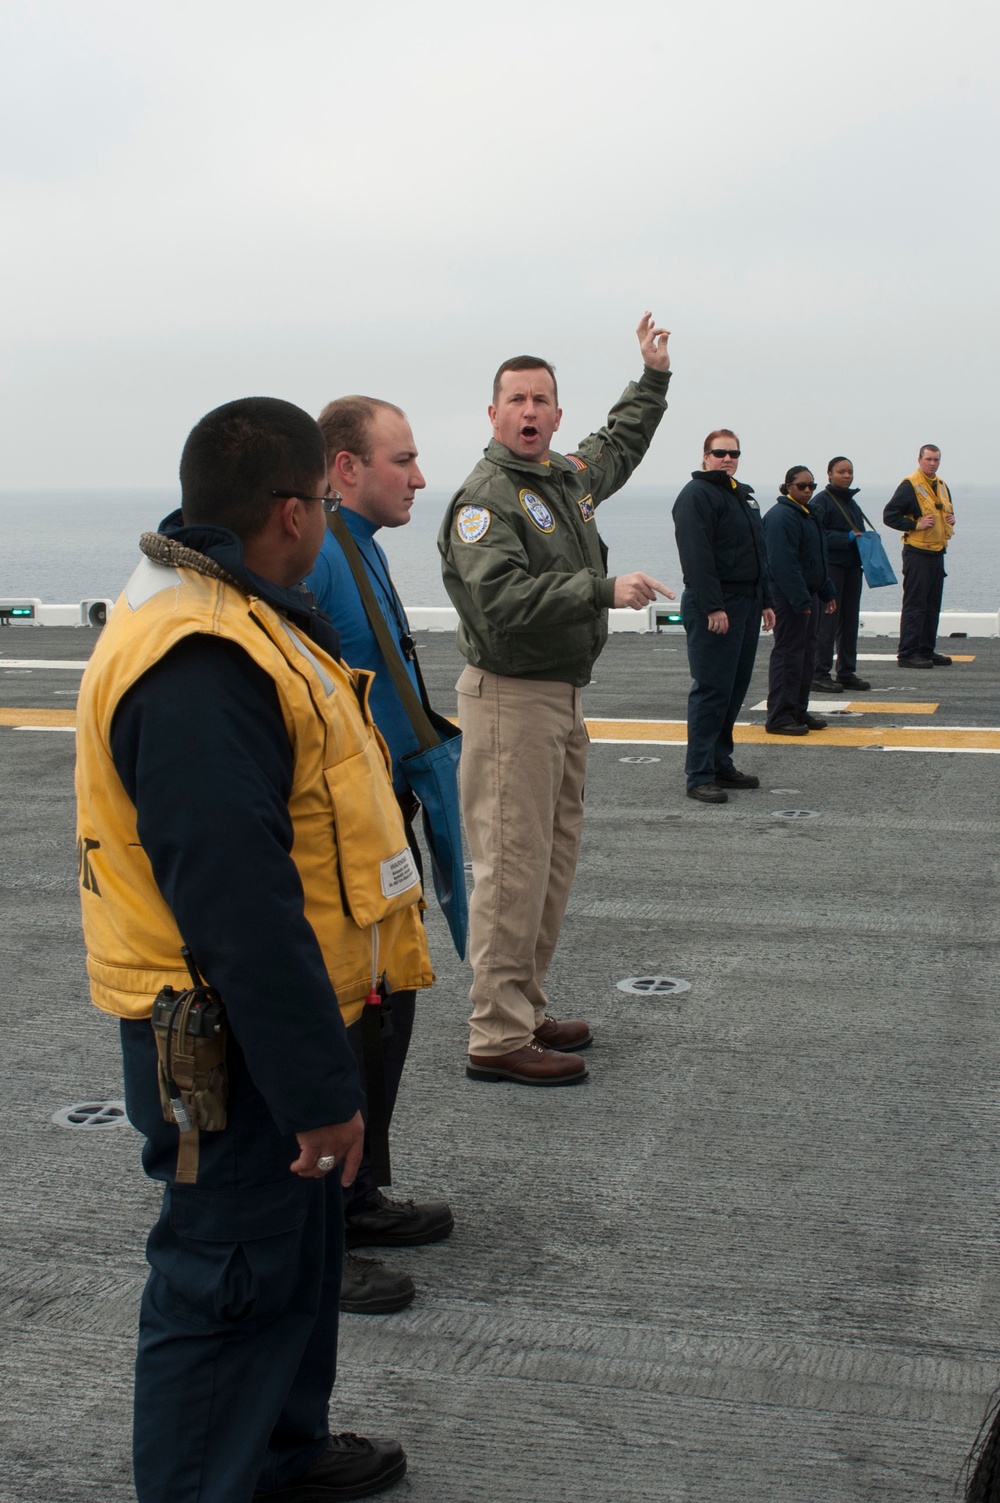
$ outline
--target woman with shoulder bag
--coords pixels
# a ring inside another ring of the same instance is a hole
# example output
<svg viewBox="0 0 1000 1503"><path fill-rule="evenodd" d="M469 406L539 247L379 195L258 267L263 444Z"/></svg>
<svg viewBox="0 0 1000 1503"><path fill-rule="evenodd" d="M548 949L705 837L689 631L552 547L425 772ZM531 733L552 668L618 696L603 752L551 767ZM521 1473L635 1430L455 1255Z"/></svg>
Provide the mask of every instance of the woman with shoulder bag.
<svg viewBox="0 0 1000 1503"><path fill-rule="evenodd" d="M829 573L836 591L837 609L833 615L823 617L820 626L813 689L822 692L840 694L845 689L864 691L871 689L871 683L857 675L857 646L863 573L861 558L854 538L865 530L865 520L855 500L858 490L853 486L854 470L851 460L842 455L832 458L827 466L828 480L826 487L815 496L811 506L826 535ZM834 678L834 657L836 651L836 674Z"/></svg>

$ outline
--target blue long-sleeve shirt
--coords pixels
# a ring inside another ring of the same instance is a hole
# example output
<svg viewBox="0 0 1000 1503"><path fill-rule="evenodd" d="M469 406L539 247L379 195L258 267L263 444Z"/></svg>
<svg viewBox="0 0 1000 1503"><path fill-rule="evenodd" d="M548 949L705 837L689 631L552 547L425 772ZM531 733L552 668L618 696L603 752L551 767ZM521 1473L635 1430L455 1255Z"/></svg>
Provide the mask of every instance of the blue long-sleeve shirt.
<svg viewBox="0 0 1000 1503"><path fill-rule="evenodd" d="M389 748L392 760L394 789L398 794L406 791L408 785L399 764L402 756L419 748L417 738L391 678L342 548L328 529L315 568L304 584L315 594L317 605L332 621L340 634L342 659L351 666L368 669L376 674L369 701L374 719ZM415 665L404 649L409 633L404 609L393 586L386 557L375 538L379 526L343 505L339 511L360 551L382 613L414 689L419 694Z"/></svg>

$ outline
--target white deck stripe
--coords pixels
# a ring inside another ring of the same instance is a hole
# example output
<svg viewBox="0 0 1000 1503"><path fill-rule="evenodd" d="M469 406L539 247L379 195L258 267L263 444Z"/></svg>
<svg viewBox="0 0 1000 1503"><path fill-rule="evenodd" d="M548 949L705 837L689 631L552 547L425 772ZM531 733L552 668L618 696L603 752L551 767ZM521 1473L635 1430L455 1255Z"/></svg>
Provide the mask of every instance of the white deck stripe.
<svg viewBox="0 0 1000 1503"><path fill-rule="evenodd" d="M59 669L81 671L87 667L87 660L80 661L72 660L46 660L8 659L0 658L0 669Z"/></svg>

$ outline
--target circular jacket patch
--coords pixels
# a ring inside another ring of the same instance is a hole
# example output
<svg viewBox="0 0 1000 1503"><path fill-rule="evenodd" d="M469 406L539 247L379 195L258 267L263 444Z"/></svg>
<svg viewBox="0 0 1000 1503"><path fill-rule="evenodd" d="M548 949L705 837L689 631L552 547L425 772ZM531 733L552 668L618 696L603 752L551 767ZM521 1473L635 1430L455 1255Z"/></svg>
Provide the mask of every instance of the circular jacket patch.
<svg viewBox="0 0 1000 1503"><path fill-rule="evenodd" d="M529 490L523 489L519 493L519 499L522 506L538 529L545 533L553 532L555 528L555 520L549 508L536 494Z"/></svg>
<svg viewBox="0 0 1000 1503"><path fill-rule="evenodd" d="M456 530L461 541L468 543L474 543L480 540L489 529L492 518L489 510L480 506L468 505L461 508L456 518Z"/></svg>

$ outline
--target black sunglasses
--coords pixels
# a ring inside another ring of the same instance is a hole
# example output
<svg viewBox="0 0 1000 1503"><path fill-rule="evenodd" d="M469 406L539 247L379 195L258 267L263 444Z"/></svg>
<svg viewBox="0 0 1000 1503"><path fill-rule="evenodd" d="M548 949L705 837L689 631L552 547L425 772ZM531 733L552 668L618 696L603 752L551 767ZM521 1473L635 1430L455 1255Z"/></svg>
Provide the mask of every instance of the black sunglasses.
<svg viewBox="0 0 1000 1503"><path fill-rule="evenodd" d="M321 502L325 512L332 513L338 511L342 498L341 493L333 492L321 497L305 495L298 492L277 490L272 490L271 494L274 499L295 499L312 502L316 501Z"/></svg>
<svg viewBox="0 0 1000 1503"><path fill-rule="evenodd" d="M789 484L794 488L798 488L810 491L815 491L817 484L815 481L809 482L794 481Z"/></svg>
<svg viewBox="0 0 1000 1503"><path fill-rule="evenodd" d="M741 457L741 449L736 449L711 448L706 452L713 457L720 458L727 457L735 459Z"/></svg>

